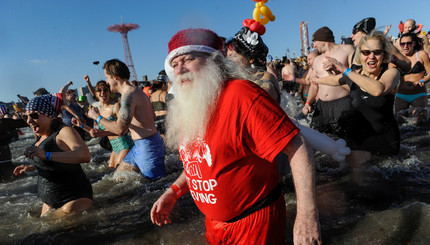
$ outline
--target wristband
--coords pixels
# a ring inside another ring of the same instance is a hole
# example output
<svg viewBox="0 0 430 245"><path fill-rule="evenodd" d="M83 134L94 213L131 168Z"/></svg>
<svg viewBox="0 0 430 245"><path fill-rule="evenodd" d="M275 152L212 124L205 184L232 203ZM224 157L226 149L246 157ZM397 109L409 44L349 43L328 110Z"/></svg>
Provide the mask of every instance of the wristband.
<svg viewBox="0 0 430 245"><path fill-rule="evenodd" d="M183 194L181 190L177 185L173 184L170 188L174 191L177 197L178 200Z"/></svg>
<svg viewBox="0 0 430 245"><path fill-rule="evenodd" d="M304 104L306 105L310 105L312 104L308 101Z"/></svg>
<svg viewBox="0 0 430 245"><path fill-rule="evenodd" d="M80 128L82 128L83 129L85 125L85 123L83 123Z"/></svg>
<svg viewBox="0 0 430 245"><path fill-rule="evenodd" d="M46 152L45 155L45 160L47 161L51 161L51 158L52 152Z"/></svg>
<svg viewBox="0 0 430 245"><path fill-rule="evenodd" d="M343 73L344 76L347 77L348 77L349 73L353 70L351 68L347 68Z"/></svg>
<svg viewBox="0 0 430 245"><path fill-rule="evenodd" d="M425 81L423 80L418 80L421 82L424 84L425 84Z"/></svg>
<svg viewBox="0 0 430 245"><path fill-rule="evenodd" d="M96 120L97 123L100 124L100 120L104 117L100 115Z"/></svg>

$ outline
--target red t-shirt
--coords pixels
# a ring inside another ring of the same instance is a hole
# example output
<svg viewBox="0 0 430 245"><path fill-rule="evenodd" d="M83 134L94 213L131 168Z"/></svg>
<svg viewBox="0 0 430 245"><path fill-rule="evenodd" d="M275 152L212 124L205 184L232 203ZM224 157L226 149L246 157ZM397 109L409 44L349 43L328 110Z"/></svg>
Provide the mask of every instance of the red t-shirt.
<svg viewBox="0 0 430 245"><path fill-rule="evenodd" d="M215 111L208 125L205 137L179 146L180 157L183 162L190 192L196 204L205 215L219 221L227 221L237 216L258 201L266 197L278 184L278 171L275 157L299 131L280 107L266 92L257 85L251 82L242 80L226 81Z"/></svg>

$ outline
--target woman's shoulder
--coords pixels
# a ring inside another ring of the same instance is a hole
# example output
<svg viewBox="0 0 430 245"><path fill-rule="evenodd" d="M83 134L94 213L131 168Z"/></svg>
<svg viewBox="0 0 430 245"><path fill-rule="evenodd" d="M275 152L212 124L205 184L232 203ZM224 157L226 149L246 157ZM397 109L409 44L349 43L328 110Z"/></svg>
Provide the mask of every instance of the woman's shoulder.
<svg viewBox="0 0 430 245"><path fill-rule="evenodd" d="M419 50L418 53L418 55L421 61L422 58L427 58L427 60L429 59L429 55L426 51L422 49L423 50Z"/></svg>

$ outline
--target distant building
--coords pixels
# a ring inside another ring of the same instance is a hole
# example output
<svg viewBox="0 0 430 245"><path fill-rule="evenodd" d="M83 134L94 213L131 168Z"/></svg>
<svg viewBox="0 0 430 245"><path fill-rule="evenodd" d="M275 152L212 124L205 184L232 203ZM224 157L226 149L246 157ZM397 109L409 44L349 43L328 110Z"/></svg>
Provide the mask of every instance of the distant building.
<svg viewBox="0 0 430 245"><path fill-rule="evenodd" d="M78 96L85 96L90 93L90 92L87 86L83 87L78 88Z"/></svg>

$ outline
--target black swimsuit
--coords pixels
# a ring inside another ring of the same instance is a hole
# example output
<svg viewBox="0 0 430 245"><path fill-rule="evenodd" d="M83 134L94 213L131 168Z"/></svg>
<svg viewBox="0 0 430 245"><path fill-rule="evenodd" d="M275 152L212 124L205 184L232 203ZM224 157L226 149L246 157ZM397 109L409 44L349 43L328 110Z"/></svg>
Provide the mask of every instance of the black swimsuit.
<svg viewBox="0 0 430 245"><path fill-rule="evenodd" d="M37 159L35 165L38 171L39 176L38 179L38 192L43 202L56 209L61 207L68 202L74 200L81 198L93 198L92 186L81 167L80 164L71 164ZM63 152L56 143L56 137L60 130L66 125L62 125L59 130L53 133L38 146L45 151L54 152Z"/></svg>
<svg viewBox="0 0 430 245"><path fill-rule="evenodd" d="M387 94L383 96L373 96L364 91L357 85L348 79L348 83L350 87L350 94L352 105L355 110L355 112L350 120L348 125L346 138L348 146L353 150L361 150L376 153L393 155L398 153L400 146L400 134L398 126L393 113L394 98L394 94ZM383 73L387 70L388 64L383 64L383 69L377 79L378 81Z"/></svg>
<svg viewBox="0 0 430 245"><path fill-rule="evenodd" d="M415 52L417 58L417 62L414 65L409 72L403 73L402 74L402 75L413 74L418 74L424 71L425 71L425 69L424 65L420 62L419 58L418 51Z"/></svg>

